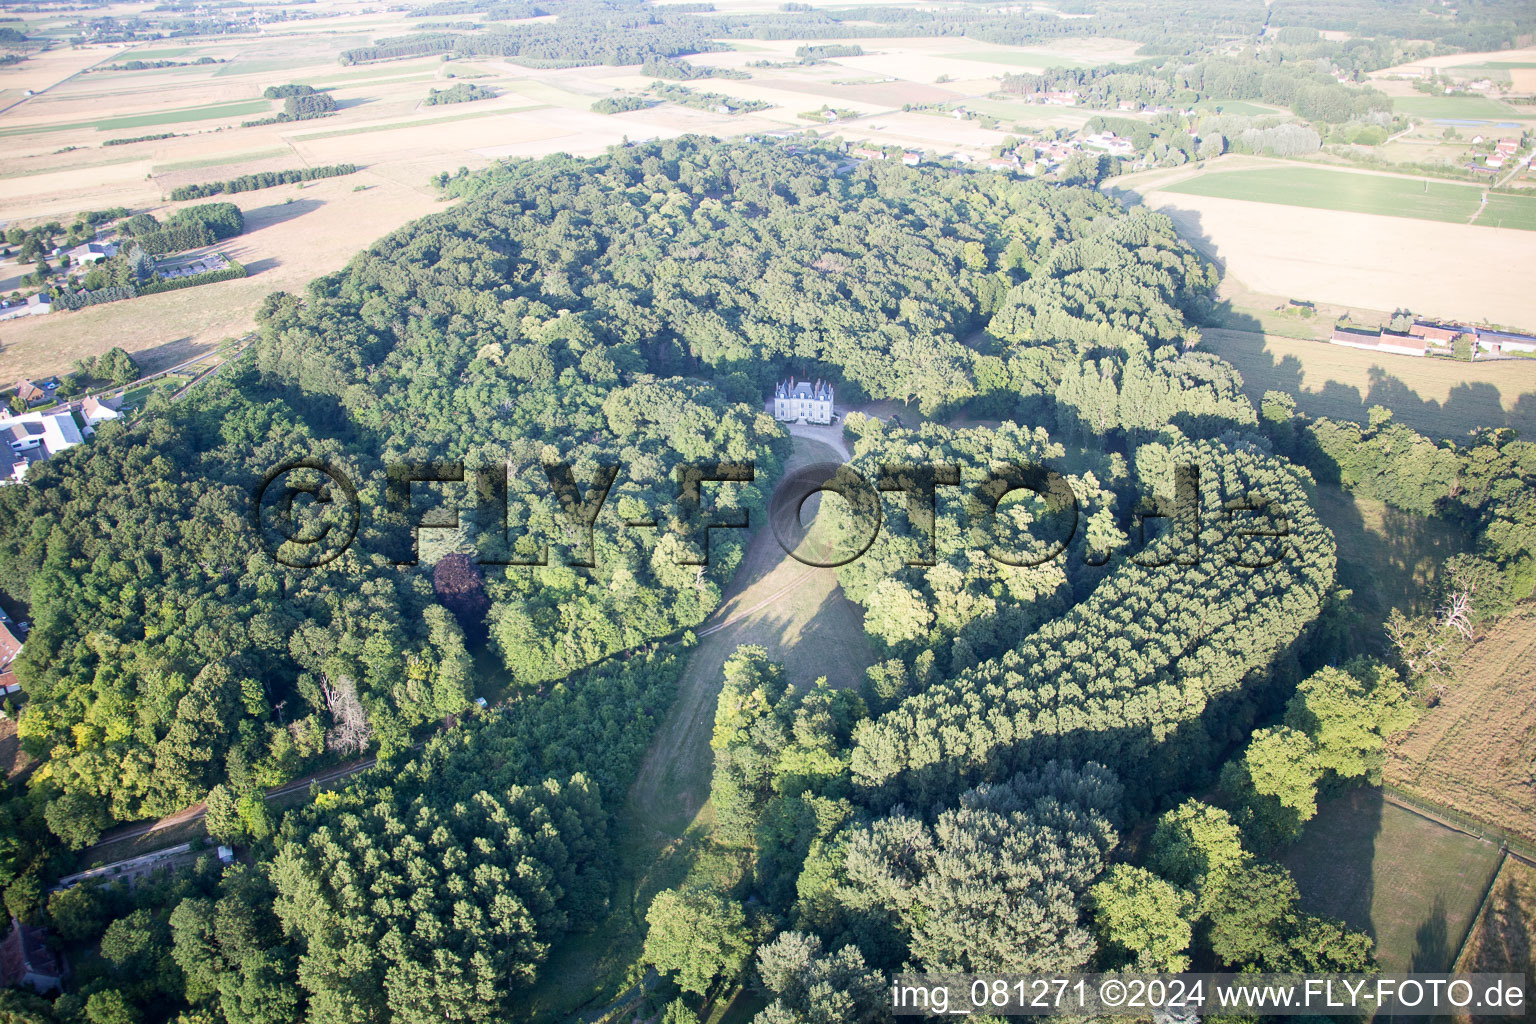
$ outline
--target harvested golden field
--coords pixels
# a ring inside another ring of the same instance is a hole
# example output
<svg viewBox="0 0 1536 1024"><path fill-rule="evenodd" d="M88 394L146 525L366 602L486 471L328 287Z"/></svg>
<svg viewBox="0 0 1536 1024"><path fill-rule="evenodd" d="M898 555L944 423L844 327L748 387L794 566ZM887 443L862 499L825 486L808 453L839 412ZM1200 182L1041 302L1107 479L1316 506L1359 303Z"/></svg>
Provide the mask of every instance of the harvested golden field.
<svg viewBox="0 0 1536 1024"><path fill-rule="evenodd" d="M1459 972L1514 973L1526 975L1528 986L1536 977L1536 868L1513 857L1507 857L1499 874L1493 884L1482 914L1474 927L1455 969ZM1536 1005L1531 1005L1522 1017L1460 1017L1457 1021L1483 1022L1522 1020L1536 1020Z"/></svg>
<svg viewBox="0 0 1536 1024"><path fill-rule="evenodd" d="M46 375L68 370L77 359L119 344L150 371L180 362L250 329L255 311L266 294L278 290L301 291L313 277L341 268L360 249L384 233L443 207L425 184L425 170L408 185L368 171L306 184L302 189L292 185L222 197L240 206L246 217L247 232L214 247L248 266L249 277L6 323L0 358L0 378Z"/></svg>
<svg viewBox="0 0 1536 1024"><path fill-rule="evenodd" d="M1536 843L1536 611L1526 607L1512 614L1476 643L1465 657L1455 686L1409 730L1393 741L1384 775L1386 782Z"/></svg>
<svg viewBox="0 0 1536 1024"><path fill-rule="evenodd" d="M1512 426L1530 434L1536 430L1536 359L1491 360L1469 363L1375 352L1257 332L1204 328L1201 346L1233 364L1243 376L1245 393L1257 403L1266 390L1282 390L1296 397L1299 409L1309 415L1366 421L1370 406L1381 405L1392 409L1398 420L1434 437L1460 437L1479 427Z"/></svg>
<svg viewBox="0 0 1536 1024"><path fill-rule="evenodd" d="M1139 192L1148 205L1169 215L1183 233L1253 291L1382 310L1410 307L1420 315L1536 328L1536 305L1531 298L1528 267L1536 266L1536 232L1295 206L1256 201L1159 191L1161 187L1190 181L1202 174L1241 167L1296 167L1275 161L1224 158L1206 163L1210 172L1159 173L1125 180L1110 179L1114 188Z"/></svg>

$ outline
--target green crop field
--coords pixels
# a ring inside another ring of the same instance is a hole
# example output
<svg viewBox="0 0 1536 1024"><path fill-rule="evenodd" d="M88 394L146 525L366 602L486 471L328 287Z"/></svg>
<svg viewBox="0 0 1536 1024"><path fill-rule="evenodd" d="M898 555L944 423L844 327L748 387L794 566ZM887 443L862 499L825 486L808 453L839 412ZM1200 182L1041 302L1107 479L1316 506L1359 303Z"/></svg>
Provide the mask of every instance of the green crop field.
<svg viewBox="0 0 1536 1024"><path fill-rule="evenodd" d="M1393 109L1395 113L1428 118L1464 119L1505 119L1519 115L1508 105L1484 97L1460 96L1417 96L1413 97L1397 97L1393 99Z"/></svg>
<svg viewBox="0 0 1536 1024"><path fill-rule="evenodd" d="M1536 62L1506 61L1489 61L1462 65L1457 65L1450 69L1463 72L1474 71L1503 70L1536 69Z"/></svg>
<svg viewBox="0 0 1536 1024"><path fill-rule="evenodd" d="M1214 171L1165 188L1164 192L1273 203L1314 208L1452 222L1467 223L1478 210L1481 191L1477 186L1301 167Z"/></svg>
<svg viewBox="0 0 1536 1024"><path fill-rule="evenodd" d="M242 56L220 66L215 76L241 75L262 72L277 72L313 66L321 62L312 57L271 58L248 59Z"/></svg>
<svg viewBox="0 0 1536 1024"><path fill-rule="evenodd" d="M281 156L291 155L292 151L286 146L241 153L225 154L197 159L178 161L152 165L153 175L241 163Z"/></svg>
<svg viewBox="0 0 1536 1024"><path fill-rule="evenodd" d="M1368 931L1377 941L1377 955L1384 971L1447 972L1478 910L1484 892L1499 864L1499 848L1383 801L1379 789L1357 789L1322 806L1297 843L1283 854L1282 861L1295 875L1306 911L1344 920L1351 927Z"/></svg>
<svg viewBox="0 0 1536 1024"><path fill-rule="evenodd" d="M122 61L137 60L149 60L182 58L194 53L196 48L186 47L176 48L154 49L128 52L121 55Z"/></svg>
<svg viewBox="0 0 1536 1024"><path fill-rule="evenodd" d="M1486 205L1474 223L1484 226L1536 230L1536 195L1524 196L1490 193Z"/></svg>
<svg viewBox="0 0 1536 1024"><path fill-rule="evenodd" d="M251 100L168 110L151 113L92 121L40 126L28 126L0 131L0 137L7 136L48 133L83 128L93 128L99 131L139 128L195 121L239 117L244 115L269 112L273 105L267 100Z"/></svg>
<svg viewBox="0 0 1536 1024"><path fill-rule="evenodd" d="M160 112L101 120L87 123L100 131L154 126L220 118L228 118L269 112L273 105L267 100L251 100L169 110Z"/></svg>

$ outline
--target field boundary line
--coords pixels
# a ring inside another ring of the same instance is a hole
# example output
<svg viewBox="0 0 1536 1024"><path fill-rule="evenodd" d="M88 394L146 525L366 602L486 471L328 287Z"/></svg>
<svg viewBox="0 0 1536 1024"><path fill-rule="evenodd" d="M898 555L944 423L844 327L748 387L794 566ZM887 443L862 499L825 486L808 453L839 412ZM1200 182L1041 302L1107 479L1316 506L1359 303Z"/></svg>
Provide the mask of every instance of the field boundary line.
<svg viewBox="0 0 1536 1024"><path fill-rule="evenodd" d="M1450 962L1449 969L1454 971L1466 952L1468 946L1482 919L1502 871L1509 858L1508 847L1501 847L1500 856L1486 884L1483 896L1470 920L1465 933L1454 957Z"/></svg>
<svg viewBox="0 0 1536 1024"><path fill-rule="evenodd" d="M1536 848L1521 838L1510 834L1498 827L1475 817L1415 795L1384 782L1380 787L1384 799L1403 809L1456 831L1477 839L1497 844L1508 853L1527 863L1536 865ZM1472 831L1473 826L1480 831Z"/></svg>

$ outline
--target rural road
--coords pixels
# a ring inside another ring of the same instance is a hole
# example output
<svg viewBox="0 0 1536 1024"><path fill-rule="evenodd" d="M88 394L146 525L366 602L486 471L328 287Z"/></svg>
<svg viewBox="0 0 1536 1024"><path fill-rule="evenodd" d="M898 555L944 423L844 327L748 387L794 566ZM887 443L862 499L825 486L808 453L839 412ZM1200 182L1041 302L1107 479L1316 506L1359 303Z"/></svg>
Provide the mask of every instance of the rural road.
<svg viewBox="0 0 1536 1024"><path fill-rule="evenodd" d="M203 818L207 812L206 803L200 803L151 822L121 827L103 835L89 850L94 850L115 843L137 838ZM291 782L268 790L264 794L264 799L270 800L308 788L313 783L328 783L372 767L376 762L376 758L369 758L364 760L314 773Z"/></svg>

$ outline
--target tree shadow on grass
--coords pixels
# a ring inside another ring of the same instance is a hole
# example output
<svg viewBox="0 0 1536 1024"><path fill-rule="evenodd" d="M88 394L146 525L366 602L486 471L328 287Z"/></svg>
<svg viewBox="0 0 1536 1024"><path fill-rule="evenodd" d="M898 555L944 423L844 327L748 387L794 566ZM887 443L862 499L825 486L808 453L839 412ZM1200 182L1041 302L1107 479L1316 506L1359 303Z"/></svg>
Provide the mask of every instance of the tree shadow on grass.
<svg viewBox="0 0 1536 1024"><path fill-rule="evenodd" d="M1420 924L1415 933L1415 947L1411 956L1411 971L1416 972L1438 972L1449 968L1449 960L1454 952L1450 947L1446 909L1443 896L1436 894L1429 916Z"/></svg>
<svg viewBox="0 0 1536 1024"><path fill-rule="evenodd" d="M248 233L290 220L317 209L324 205L325 201L311 198L298 198L253 209L245 213L245 231Z"/></svg>

